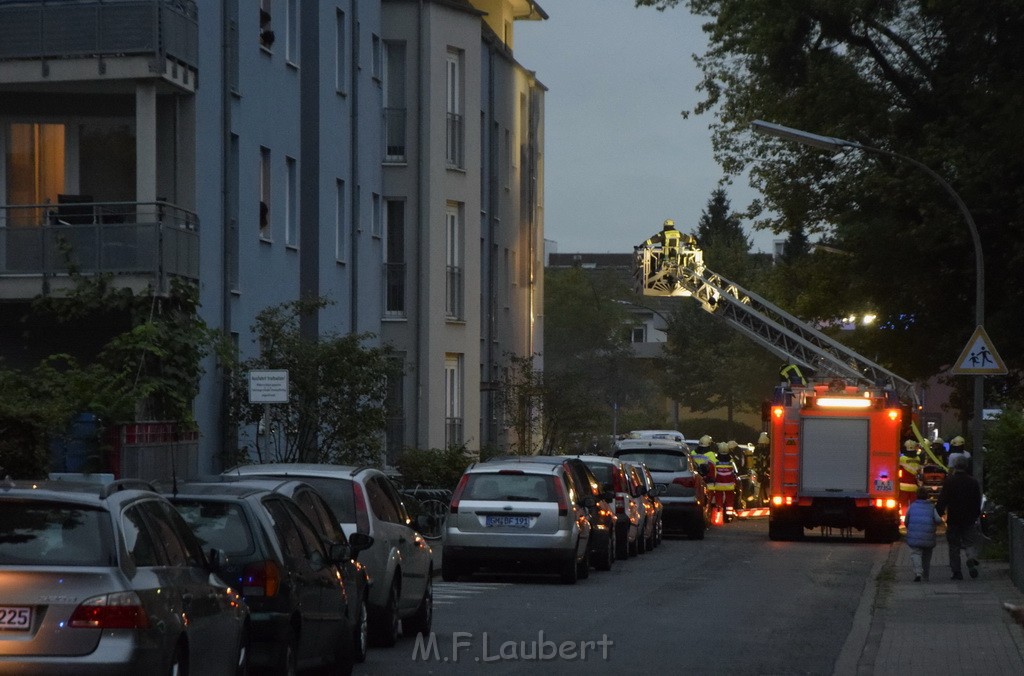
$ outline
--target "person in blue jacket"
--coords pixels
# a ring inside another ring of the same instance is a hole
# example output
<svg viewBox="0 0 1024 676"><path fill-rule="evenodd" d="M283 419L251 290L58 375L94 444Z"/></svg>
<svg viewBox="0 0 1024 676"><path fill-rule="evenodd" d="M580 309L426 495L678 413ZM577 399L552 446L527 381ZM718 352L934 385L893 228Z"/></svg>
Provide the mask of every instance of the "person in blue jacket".
<svg viewBox="0 0 1024 676"><path fill-rule="evenodd" d="M917 499L910 504L905 517L906 535L906 541L911 550L910 558L915 576L913 581L918 582L929 579L930 566L933 550L936 545L936 531L937 525L942 523L942 519L938 512L928 498L928 490L924 487L919 487L917 493Z"/></svg>

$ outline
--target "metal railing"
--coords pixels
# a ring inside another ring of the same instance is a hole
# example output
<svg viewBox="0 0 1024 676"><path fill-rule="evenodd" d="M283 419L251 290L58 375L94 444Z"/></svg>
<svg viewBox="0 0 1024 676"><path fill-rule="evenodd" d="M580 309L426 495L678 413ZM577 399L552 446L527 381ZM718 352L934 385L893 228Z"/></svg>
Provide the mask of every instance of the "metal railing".
<svg viewBox="0 0 1024 676"><path fill-rule="evenodd" d="M87 275L105 273L151 276L158 291L168 291L169 277L179 277L195 281L199 278L199 249L198 220L196 214L165 202L69 202L60 204L0 205L0 277L41 275L45 277L65 276L73 272Z"/></svg>
<svg viewBox="0 0 1024 676"><path fill-rule="evenodd" d="M194 68L198 67L198 9L193 0L116 0L112 1L50 0L46 2L0 2L0 60L151 54L170 58Z"/></svg>
<svg viewBox="0 0 1024 676"><path fill-rule="evenodd" d="M463 435L464 421L463 417L447 417L445 424L445 443L446 447L459 446L463 444L464 439Z"/></svg>
<svg viewBox="0 0 1024 676"><path fill-rule="evenodd" d="M385 310L388 315L395 316L404 316L406 311L405 297L406 263L385 263L385 299L386 305Z"/></svg>
<svg viewBox="0 0 1024 676"><path fill-rule="evenodd" d="M447 266L446 277L446 317L452 319L459 319L463 318L463 280L461 267L451 266Z"/></svg>

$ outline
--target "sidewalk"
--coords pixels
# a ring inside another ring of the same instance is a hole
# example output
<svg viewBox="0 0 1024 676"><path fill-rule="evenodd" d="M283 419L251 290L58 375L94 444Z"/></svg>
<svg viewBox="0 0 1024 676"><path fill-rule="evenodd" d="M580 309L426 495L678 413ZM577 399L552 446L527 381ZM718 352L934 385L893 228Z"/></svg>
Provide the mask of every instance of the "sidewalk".
<svg viewBox="0 0 1024 676"><path fill-rule="evenodd" d="M889 674L1024 675L1024 627L1015 623L1003 607L1004 601L1024 606L1024 595L1010 581L1008 562L981 559L978 578L971 580L964 565L964 581L952 581L945 538L940 535L933 555L929 582L914 582L908 546L901 540L893 544L886 559L878 563L873 571L854 619L854 627L836 664L835 676Z"/></svg>

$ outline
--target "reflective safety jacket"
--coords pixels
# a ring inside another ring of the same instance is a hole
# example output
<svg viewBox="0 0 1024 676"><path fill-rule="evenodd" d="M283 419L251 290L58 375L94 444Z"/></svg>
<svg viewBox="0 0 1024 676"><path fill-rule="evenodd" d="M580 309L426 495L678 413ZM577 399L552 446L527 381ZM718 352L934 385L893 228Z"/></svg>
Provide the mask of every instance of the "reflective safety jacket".
<svg viewBox="0 0 1024 676"><path fill-rule="evenodd" d="M734 491L736 487L736 480L737 472L735 464L730 460L719 461L714 464L714 476L707 486L708 490L727 491Z"/></svg>
<svg viewBox="0 0 1024 676"><path fill-rule="evenodd" d="M920 460L916 457L901 455L899 463L899 491L912 492L916 493L918 486L918 477L921 466Z"/></svg>

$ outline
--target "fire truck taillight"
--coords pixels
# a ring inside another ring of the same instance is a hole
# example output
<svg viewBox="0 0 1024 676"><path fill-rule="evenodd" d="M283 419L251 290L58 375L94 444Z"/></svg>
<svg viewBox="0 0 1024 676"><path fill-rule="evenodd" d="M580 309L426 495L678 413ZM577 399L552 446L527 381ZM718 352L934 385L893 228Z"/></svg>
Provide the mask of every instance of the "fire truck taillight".
<svg viewBox="0 0 1024 676"><path fill-rule="evenodd" d="M791 505L793 504L793 500L792 496L773 495L771 502L772 501L773 506Z"/></svg>
<svg viewBox="0 0 1024 676"><path fill-rule="evenodd" d="M875 507L879 508L894 509L896 508L898 503L896 499L888 498L890 499L876 498L874 501Z"/></svg>
<svg viewBox="0 0 1024 676"><path fill-rule="evenodd" d="M783 407L779 406L772 407L772 414L774 418L779 419L783 418L784 411Z"/></svg>
<svg viewBox="0 0 1024 676"><path fill-rule="evenodd" d="M889 420L894 422L898 420L900 416L900 409L887 409L887 416Z"/></svg>

